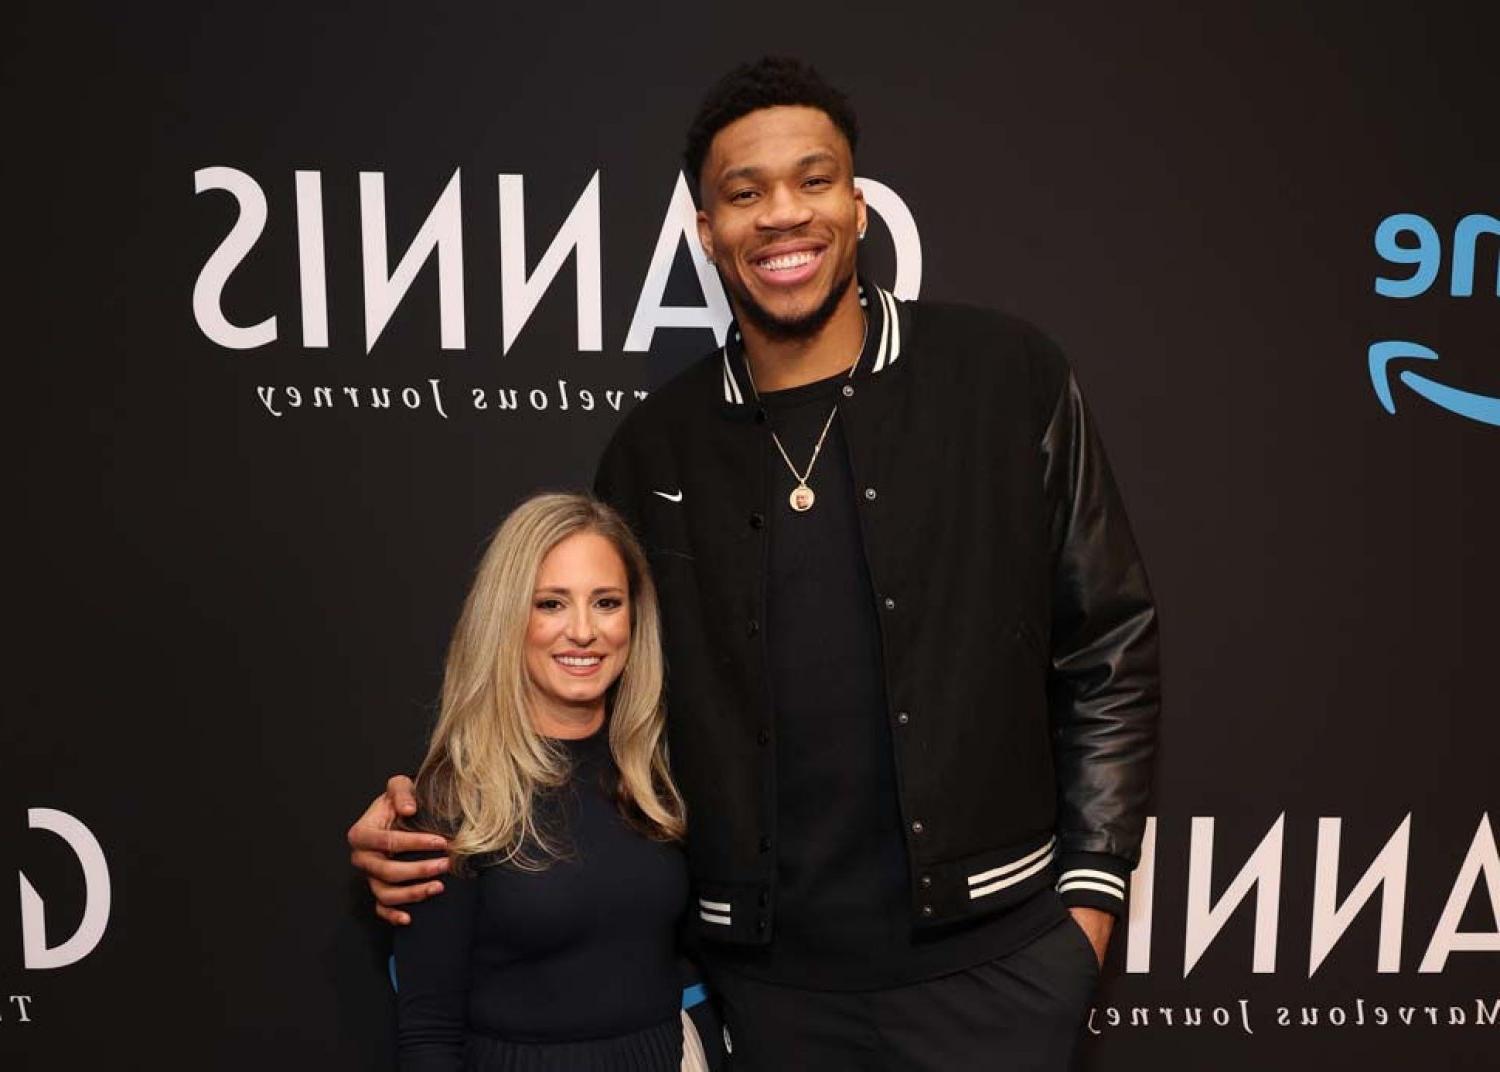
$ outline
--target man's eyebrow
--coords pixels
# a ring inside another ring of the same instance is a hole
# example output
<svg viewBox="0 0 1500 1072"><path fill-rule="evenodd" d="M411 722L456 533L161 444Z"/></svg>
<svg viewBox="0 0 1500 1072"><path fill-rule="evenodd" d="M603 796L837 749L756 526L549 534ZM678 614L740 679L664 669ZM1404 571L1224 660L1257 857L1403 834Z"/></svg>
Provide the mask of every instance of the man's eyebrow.
<svg viewBox="0 0 1500 1072"><path fill-rule="evenodd" d="M764 169L755 165L745 165L727 170L720 178L720 184L741 179L756 180L764 174ZM815 165L829 162L836 163L838 158L833 152L826 150L819 150L800 157L795 163L794 168L800 171Z"/></svg>

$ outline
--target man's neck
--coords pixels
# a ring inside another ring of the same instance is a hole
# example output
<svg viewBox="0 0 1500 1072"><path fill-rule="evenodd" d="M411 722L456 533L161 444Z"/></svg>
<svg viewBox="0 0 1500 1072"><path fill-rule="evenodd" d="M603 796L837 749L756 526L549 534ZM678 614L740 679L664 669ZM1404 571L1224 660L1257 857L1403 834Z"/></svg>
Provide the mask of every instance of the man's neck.
<svg viewBox="0 0 1500 1072"><path fill-rule="evenodd" d="M815 335L796 339L781 339L768 336L742 317L739 323L746 358L757 390L761 392L784 390L825 379L848 370L859 354L865 338L865 315L859 303L857 282L852 282L831 318Z"/></svg>

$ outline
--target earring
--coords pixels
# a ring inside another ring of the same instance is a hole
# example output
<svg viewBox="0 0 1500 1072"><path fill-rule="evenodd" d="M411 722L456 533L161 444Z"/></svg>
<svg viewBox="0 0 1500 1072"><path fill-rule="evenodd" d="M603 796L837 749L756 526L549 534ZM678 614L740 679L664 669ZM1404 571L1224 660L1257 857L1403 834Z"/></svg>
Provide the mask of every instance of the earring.
<svg viewBox="0 0 1500 1072"><path fill-rule="evenodd" d="M861 241L865 240L866 232L862 230L858 234L858 240Z"/></svg>

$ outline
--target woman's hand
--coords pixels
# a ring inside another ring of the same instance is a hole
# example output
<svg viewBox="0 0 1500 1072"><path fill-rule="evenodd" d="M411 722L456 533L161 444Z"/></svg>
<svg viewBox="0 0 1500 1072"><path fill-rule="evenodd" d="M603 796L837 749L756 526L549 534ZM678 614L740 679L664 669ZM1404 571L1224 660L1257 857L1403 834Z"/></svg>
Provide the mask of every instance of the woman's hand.
<svg viewBox="0 0 1500 1072"><path fill-rule="evenodd" d="M441 882L426 881L449 870L448 857L401 862L391 857L399 853L447 850L447 840L437 835L394 829L397 818L416 814L417 808L411 779L402 774L390 778L383 794L375 798L347 832L351 864L365 875L376 902L375 913L393 926L410 923L410 915L398 910L399 906L419 902L444 890Z"/></svg>

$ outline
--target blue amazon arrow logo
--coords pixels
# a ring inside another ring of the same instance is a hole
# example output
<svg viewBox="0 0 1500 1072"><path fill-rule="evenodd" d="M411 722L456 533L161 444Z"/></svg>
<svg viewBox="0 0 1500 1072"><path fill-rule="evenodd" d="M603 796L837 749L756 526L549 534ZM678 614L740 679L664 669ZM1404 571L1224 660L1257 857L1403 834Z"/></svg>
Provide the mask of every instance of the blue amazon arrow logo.
<svg viewBox="0 0 1500 1072"><path fill-rule="evenodd" d="M1399 372L1399 379L1416 394L1449 411L1469 419L1500 427L1500 399L1465 391L1442 384L1410 370ZM1369 347L1368 358L1369 373L1377 397L1387 412L1394 415L1396 409L1390 383L1389 364L1396 359L1438 360L1439 355L1429 347L1409 341L1391 340L1374 343Z"/></svg>

